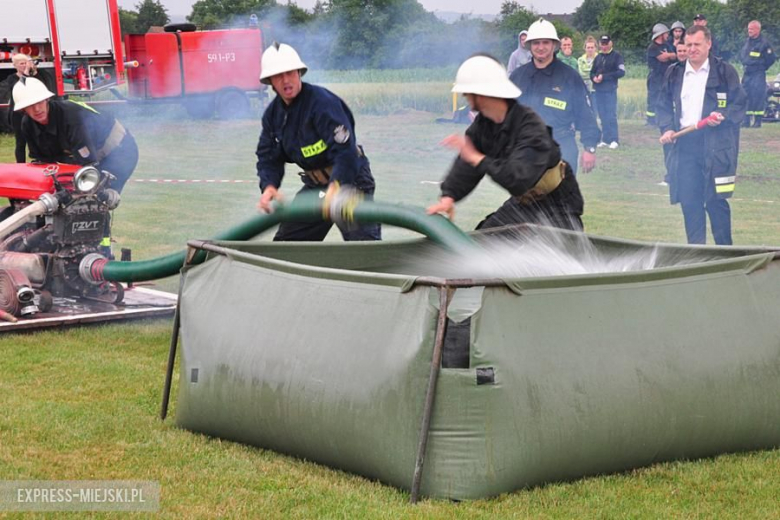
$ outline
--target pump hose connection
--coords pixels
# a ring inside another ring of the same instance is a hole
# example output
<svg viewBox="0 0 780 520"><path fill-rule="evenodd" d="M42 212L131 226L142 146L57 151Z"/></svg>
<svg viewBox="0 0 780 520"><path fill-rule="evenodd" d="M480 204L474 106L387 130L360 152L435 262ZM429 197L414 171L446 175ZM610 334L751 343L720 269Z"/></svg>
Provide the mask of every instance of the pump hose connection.
<svg viewBox="0 0 780 520"><path fill-rule="evenodd" d="M277 206L271 214L259 214L213 237L213 241L247 241L281 222L313 223L328 220L337 223L380 223L403 228L418 232L444 248L456 251L475 247L475 242L449 220L440 215L429 216L421 209L402 205L382 203L363 199L361 191L338 189L332 196L320 198L319 192L300 194L290 203ZM184 264L186 251L182 251L144 261L122 262L87 256L82 262L89 262L80 271L85 280L92 283L104 281L123 282L136 282L160 279L178 274ZM200 250L190 262L194 264L203 263L206 253Z"/></svg>

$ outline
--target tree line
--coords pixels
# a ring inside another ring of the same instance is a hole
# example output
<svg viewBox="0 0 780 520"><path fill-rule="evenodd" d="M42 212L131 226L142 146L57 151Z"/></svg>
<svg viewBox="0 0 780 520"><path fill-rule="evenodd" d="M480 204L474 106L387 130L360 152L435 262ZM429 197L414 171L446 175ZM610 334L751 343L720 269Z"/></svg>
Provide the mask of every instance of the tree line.
<svg viewBox="0 0 780 520"><path fill-rule="evenodd" d="M314 8L308 11L300 8L291 0L281 3L274 0L197 0L186 20L204 30L248 26L251 14L256 16L264 33L266 46L274 40L289 43L298 49L310 65L323 69L399 68L453 66L476 52L488 52L505 62L516 47L517 34L539 18L539 14L512 0L505 0L497 17L491 22L465 14L453 23L444 22L428 11L416 0L318 0ZM735 57L745 40L747 22L759 19L770 42L780 45L780 2L761 0L676 0L663 4L648 0L585 0L571 17L570 25L558 19L552 20L561 36L571 36L579 49L587 35L611 34L616 46L628 59L641 61L649 44L652 25L659 22L669 25L678 20L689 26L695 13L704 13L724 55ZM132 10L119 9L123 32L146 32L150 26L169 23L167 10L160 0L143 0Z"/></svg>

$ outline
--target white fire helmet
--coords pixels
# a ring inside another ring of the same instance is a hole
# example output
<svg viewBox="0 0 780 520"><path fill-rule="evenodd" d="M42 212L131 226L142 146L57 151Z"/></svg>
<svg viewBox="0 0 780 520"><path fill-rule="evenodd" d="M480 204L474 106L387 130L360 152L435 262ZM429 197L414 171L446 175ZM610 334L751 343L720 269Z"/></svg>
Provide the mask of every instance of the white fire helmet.
<svg viewBox="0 0 780 520"><path fill-rule="evenodd" d="M680 21L679 20L674 22L671 28L672 30L677 29L681 29L685 30L686 28L684 24Z"/></svg>
<svg viewBox="0 0 780 520"><path fill-rule="evenodd" d="M669 28L665 24L661 23L658 23L653 26L652 33L651 41L654 41L658 37L669 32Z"/></svg>
<svg viewBox="0 0 780 520"><path fill-rule="evenodd" d="M262 54L260 80L262 84L270 85L270 78L278 74L295 70L299 70L302 76L306 73L307 68L294 48L286 44L279 44L275 42Z"/></svg>
<svg viewBox="0 0 780 520"><path fill-rule="evenodd" d="M548 39L560 43L556 28L552 23L542 18L540 18L529 27L525 45L526 49L531 49L531 42L534 40Z"/></svg>
<svg viewBox="0 0 780 520"><path fill-rule="evenodd" d="M12 92L14 103L14 111L19 111L54 96L40 80L30 77L24 77L19 80L14 87Z"/></svg>
<svg viewBox="0 0 780 520"><path fill-rule="evenodd" d="M502 64L489 56L475 56L466 60L459 68L457 72L455 83L452 89L452 93L472 94L505 99L514 99L521 95L520 89L508 79L506 70Z"/></svg>

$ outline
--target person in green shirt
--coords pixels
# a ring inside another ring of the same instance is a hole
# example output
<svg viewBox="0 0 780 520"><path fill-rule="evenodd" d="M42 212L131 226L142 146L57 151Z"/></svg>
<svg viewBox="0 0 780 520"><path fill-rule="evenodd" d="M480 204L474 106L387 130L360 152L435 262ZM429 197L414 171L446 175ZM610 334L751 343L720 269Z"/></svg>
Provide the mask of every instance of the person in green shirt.
<svg viewBox="0 0 780 520"><path fill-rule="evenodd" d="M569 37L562 37L560 44L560 53L558 57L560 61L571 67L575 70L578 70L578 66L577 59L573 55L573 40Z"/></svg>

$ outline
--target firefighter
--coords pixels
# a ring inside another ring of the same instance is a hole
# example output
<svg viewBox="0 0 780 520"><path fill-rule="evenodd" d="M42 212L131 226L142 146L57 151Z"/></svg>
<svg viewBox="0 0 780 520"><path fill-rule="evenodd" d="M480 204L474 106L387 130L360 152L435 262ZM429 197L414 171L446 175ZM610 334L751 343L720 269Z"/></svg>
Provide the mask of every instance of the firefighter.
<svg viewBox="0 0 780 520"><path fill-rule="evenodd" d="M22 132L28 143L30 156L36 161L88 165L94 165L112 175L109 186L119 193L132 174L138 161L138 148L133 137L113 116L99 112L83 103L69 100L50 100L54 95L43 83L34 78L22 78L13 88L14 109L25 113L22 123Z"/></svg>
<svg viewBox="0 0 780 520"><path fill-rule="evenodd" d="M526 45L531 51L533 58L531 62L518 68L511 74L510 80L523 92L517 101L534 110L553 130L553 137L559 143L564 160L570 165L574 176L577 172L579 155L576 139L576 131L580 132L581 141L584 147L581 158L583 171L587 173L596 166L596 147L600 140L601 135L585 84L577 71L566 65L556 57L555 52L559 39L554 25L548 21L541 19L532 24L529 29Z"/></svg>
<svg viewBox="0 0 780 520"><path fill-rule="evenodd" d="M560 146L553 140L551 130L533 110L514 101L522 92L507 78L506 71L500 62L489 56L477 55L466 60L459 68L452 92L464 94L470 105L479 114L464 135L450 135L441 143L457 151L458 156L442 184L440 201L427 209L429 214L442 213L453 218L455 203L466 197L486 175L510 193L510 198L496 211L485 218L476 228L483 229L518 223L536 223L574 230L582 230L583 199L576 179L569 165L561 159Z"/></svg>
<svg viewBox="0 0 780 520"><path fill-rule="evenodd" d="M656 122L655 105L657 97L663 82L664 75L670 63L676 60L676 52L668 45L668 38L669 30L667 26L662 23L656 23L652 29L651 42L647 50L646 57L648 67L647 86L646 113L646 120L648 125L655 126Z"/></svg>
<svg viewBox="0 0 780 520"><path fill-rule="evenodd" d="M751 127L751 115L754 119L752 126L756 128L760 127L765 110L766 102L766 71L776 62L776 57L770 44L761 34L761 25L759 21L755 20L748 23L748 37L740 53L739 58L744 67L744 74L742 80L742 85L748 95L748 103L745 120L742 126Z"/></svg>
<svg viewBox="0 0 780 520"><path fill-rule="evenodd" d="M597 146L616 150L619 146L619 133L617 115L617 92L619 79L625 76L625 67L622 55L614 49L612 40L609 35L602 35L599 40L601 50L594 60L590 73L593 85L598 113L602 127L602 142Z"/></svg>
<svg viewBox="0 0 780 520"><path fill-rule="evenodd" d="M727 199L733 195L736 178L740 124L744 117L746 102L746 95L740 84L737 72L731 65L712 55L709 29L702 26L693 26L685 35L689 55L686 61L677 63L669 68L657 103L658 121L662 134L660 141L664 145L673 144L668 156L670 203L681 204L688 244L702 244L706 243L706 219L708 214L715 243L719 245L732 245L730 206ZM708 118L707 126L674 140L674 132L697 123L704 118Z"/></svg>
<svg viewBox="0 0 780 520"><path fill-rule="evenodd" d="M306 83L301 80L307 69L295 49L288 45L275 43L263 53L260 81L273 87L277 95L267 108L262 119L262 130L257 148L257 173L262 194L257 208L268 213L272 212L272 201L282 199L279 190L284 174L285 163L296 163L303 171L299 173L304 186L298 193L314 191L333 193L341 185L351 185L369 199L373 198L375 182L370 170L370 164L356 138L354 118L348 106L336 95L324 88ZM274 238L275 241L322 241L332 226L333 222L301 223L286 222L281 224ZM366 224L350 227L338 224L344 240L381 240L380 224Z"/></svg>

